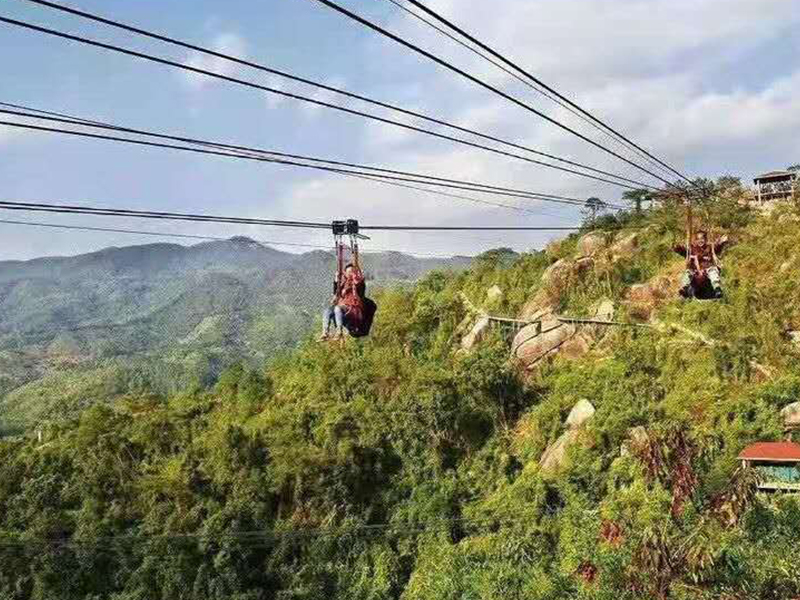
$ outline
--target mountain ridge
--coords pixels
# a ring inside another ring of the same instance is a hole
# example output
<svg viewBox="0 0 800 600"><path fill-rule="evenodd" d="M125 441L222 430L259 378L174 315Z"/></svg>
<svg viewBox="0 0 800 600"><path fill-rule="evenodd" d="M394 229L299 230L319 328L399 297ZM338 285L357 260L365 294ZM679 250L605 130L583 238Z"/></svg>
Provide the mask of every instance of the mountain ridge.
<svg viewBox="0 0 800 600"><path fill-rule="evenodd" d="M3 396L34 382L44 374L62 373L68 380L68 372L52 355L72 355L72 367L104 369L108 362L139 356L155 363L167 354L179 363L186 360L205 362L212 379L223 367L239 360L259 361L293 346L312 328L329 296L335 261L333 253L320 250L301 253L284 252L241 236L225 240L206 241L187 246L173 243L154 243L112 247L74 256L0 262L0 351L22 352L34 361L25 361L26 368L10 368L0 379L0 408ZM423 259L400 253L364 253L363 258L370 287L399 281L410 283L433 268L465 268L471 258ZM185 381L181 372L175 372L176 381Z"/></svg>

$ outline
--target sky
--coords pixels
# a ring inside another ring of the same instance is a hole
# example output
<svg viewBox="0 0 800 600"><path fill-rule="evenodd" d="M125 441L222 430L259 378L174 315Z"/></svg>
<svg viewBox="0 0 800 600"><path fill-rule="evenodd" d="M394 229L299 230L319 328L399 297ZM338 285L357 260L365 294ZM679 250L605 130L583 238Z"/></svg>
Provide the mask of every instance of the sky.
<svg viewBox="0 0 800 600"><path fill-rule="evenodd" d="M737 175L748 181L758 173L800 162L800 11L795 0L430 0L428 4L689 176ZM381 166L579 198L597 197L618 203L622 189L259 91L0 24L0 100L174 134ZM483 198L526 207L526 213L298 168L28 132L0 126L0 195L2 199L327 222L355 217L365 224L567 226L581 221L573 207L511 198ZM314 0L72 0L72 6L432 115L506 139L650 183L655 180L522 109L328 9ZM156 54L175 61L387 116L385 111L243 67L128 34L20 0L0 2L0 14ZM607 140L572 115L383 0L340 0L342 4L605 144ZM323 231L0 212L3 219L217 236L247 235L258 240L328 245L332 235ZM494 247L539 248L559 233L445 233L373 232L363 248L437 254L471 254ZM45 229L0 223L0 260L76 254L106 247L153 242L133 235Z"/></svg>

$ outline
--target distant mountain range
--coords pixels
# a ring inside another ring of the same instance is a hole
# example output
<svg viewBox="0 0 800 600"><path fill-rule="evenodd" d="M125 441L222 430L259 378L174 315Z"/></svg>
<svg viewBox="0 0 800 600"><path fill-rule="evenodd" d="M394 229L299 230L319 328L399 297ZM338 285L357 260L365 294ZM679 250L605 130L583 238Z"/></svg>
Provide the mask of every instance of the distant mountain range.
<svg viewBox="0 0 800 600"><path fill-rule="evenodd" d="M335 259L332 252L318 251L296 254L279 251L246 237L187 246L163 243L111 248L77 256L0 262L0 417L39 418L60 404L90 403L95 395L145 388L159 390L183 386L190 382L209 383L227 365L242 360L261 361L297 343L319 320L319 314L330 294ZM467 267L470 258L426 259L395 252L364 255L364 264L370 287L414 281L431 270Z"/></svg>

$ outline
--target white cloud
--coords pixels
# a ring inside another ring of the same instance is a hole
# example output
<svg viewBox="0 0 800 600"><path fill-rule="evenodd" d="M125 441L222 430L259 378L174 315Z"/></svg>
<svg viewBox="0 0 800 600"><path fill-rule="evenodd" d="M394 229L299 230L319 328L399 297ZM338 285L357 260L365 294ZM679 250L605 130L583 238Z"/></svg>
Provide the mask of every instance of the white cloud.
<svg viewBox="0 0 800 600"><path fill-rule="evenodd" d="M766 161L782 167L800 154L800 72L768 83L730 88L734 76L721 78L718 66L781 36L784 27L800 24L800 13L781 0L504 0L500 11L496 3L468 3L440 0L435 7L555 86L630 137L690 175L720 175L728 164L759 169ZM527 204L544 215L535 216L358 180L321 176L293 187L278 203L287 216L297 217L296 209L328 219L355 217L367 222L434 224L562 224L580 220L576 210L542 203ZM381 64L393 64L392 87L423 90L414 103L453 122L644 181L655 182L650 177L538 118L490 94L454 86L458 76L443 70L421 71L418 66L397 69L397 56L408 51L387 45L377 52L370 41L365 59L375 72ZM615 203L623 190L547 169L434 140L392 126L365 123L360 140L364 161L399 169L582 198L596 195ZM525 234L500 234L469 241L460 236L423 238L417 234L379 234L373 243L409 249L471 253L502 244L525 248L542 244L544 236ZM436 48L473 72L488 76L554 117L607 145L608 140L564 109L541 98L468 53L451 54L440 37ZM454 191L491 202L517 203L521 200ZM389 29L408 33L420 25L398 19ZM710 165L721 172L702 172Z"/></svg>
<svg viewBox="0 0 800 600"><path fill-rule="evenodd" d="M217 73L228 76L234 75L238 70L236 63L217 57L197 52L193 52L184 62L187 66ZM247 58L246 41L236 33L220 33L212 39L211 48L216 52L240 58ZM183 76L188 85L195 90L199 90L215 81L211 77L197 73L189 72L184 72Z"/></svg>
<svg viewBox="0 0 800 600"><path fill-rule="evenodd" d="M267 93L265 97L265 103L267 108L271 110L277 108L283 104L287 99L286 97L279 94L271 93ZM265 86L281 91L286 91L285 80L277 76L270 76L266 79Z"/></svg>
<svg viewBox="0 0 800 600"><path fill-rule="evenodd" d="M741 167L775 160L780 167L790 157L782 157L781 152L800 153L797 130L800 125L799 74L755 86L752 80L730 89L743 74L729 69L737 60L778 41L800 25L800 13L791 1L779 0L518 0L464 3L453 0L432 0L431 6L464 27L642 145L691 174L701 174L696 169L724 163ZM641 179L644 174L511 104L486 93L473 91L454 74L440 69L423 74L418 68L414 71L425 77L427 98L441 105L449 96L457 98L455 122L602 168ZM531 104L606 145L609 140L565 110L544 99L477 57L434 35L422 45L454 60L457 64L508 89ZM530 186L560 185L549 172L536 168L502 173ZM399 13L388 29L419 37L425 29L417 22ZM388 63L403 50L386 43L378 53L372 44L368 55L376 62ZM726 161L716 160L719 149L725 148ZM454 114L454 102L448 103L449 116ZM574 182L578 189L593 190Z"/></svg>
<svg viewBox="0 0 800 600"><path fill-rule="evenodd" d="M317 88L315 92L309 95L316 101L334 104L341 104L342 96L331 91ZM299 105L301 110L308 118L316 118L324 110L329 110L322 106L311 103L303 102ZM340 77L331 77L321 82L329 87L347 89L346 81Z"/></svg>
<svg viewBox="0 0 800 600"><path fill-rule="evenodd" d="M381 123L375 123L366 129L366 134L365 144L374 148L381 148L386 149L392 147L398 147L408 143L413 143L416 138L417 134L413 131L389 124Z"/></svg>
<svg viewBox="0 0 800 600"><path fill-rule="evenodd" d="M774 82L762 90L751 92L736 90L727 94L712 92L681 98L681 105L673 105L664 117L663 124L656 128L654 136L659 134L666 144L667 133L680 128L684 145L701 149L712 144L720 146L732 143L747 144L761 139L766 145L772 140L788 135L797 139L797 130L800 126L800 70L793 75Z"/></svg>
<svg viewBox="0 0 800 600"><path fill-rule="evenodd" d="M782 0L609 0L505 0L501 3L437 0L432 6L503 53L540 73L577 89L610 76L617 77L632 73L647 75L668 67L668 63L691 51L718 52L740 52L773 37L783 28L800 23L800 13L793 2ZM478 58L465 53L471 63L486 68Z"/></svg>

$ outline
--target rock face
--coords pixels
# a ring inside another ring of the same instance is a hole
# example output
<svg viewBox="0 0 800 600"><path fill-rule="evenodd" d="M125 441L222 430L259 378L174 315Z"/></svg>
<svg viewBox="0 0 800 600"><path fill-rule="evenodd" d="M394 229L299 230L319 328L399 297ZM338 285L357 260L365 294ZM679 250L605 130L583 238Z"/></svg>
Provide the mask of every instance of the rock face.
<svg viewBox="0 0 800 600"><path fill-rule="evenodd" d="M541 321L524 327L515 337L512 344L512 356L529 369L543 359L557 352L565 343L576 335L577 331L576 326L560 323L552 313L544 317Z"/></svg>
<svg viewBox="0 0 800 600"><path fill-rule="evenodd" d="M617 239L610 249L612 263L631 256L635 252L639 245L640 237L638 233L634 233L630 234L620 234Z"/></svg>
<svg viewBox="0 0 800 600"><path fill-rule="evenodd" d="M581 274L595 267L595 262L594 258L590 257L582 257L577 260L574 264L574 272Z"/></svg>
<svg viewBox="0 0 800 600"><path fill-rule="evenodd" d="M595 266L595 259L591 257L582 257L575 260L559 259L545 270L541 278L541 286L537 295L537 305L551 305L555 303L572 281L579 279Z"/></svg>
<svg viewBox="0 0 800 600"><path fill-rule="evenodd" d="M533 321L542 319L545 316L554 312L554 307L551 302L549 294L544 290L539 290L534 297L527 301L523 307L520 314L520 319Z"/></svg>
<svg viewBox="0 0 800 600"><path fill-rule="evenodd" d="M594 309L594 319L602 321L609 321L613 320L615 312L615 307L613 301L606 299L597 304Z"/></svg>
<svg viewBox="0 0 800 600"><path fill-rule="evenodd" d="M590 257L605 249L607 245L605 235L599 232L590 232L580 238L577 244L577 257Z"/></svg>
<svg viewBox="0 0 800 600"><path fill-rule="evenodd" d="M553 473L565 466L568 449L579 442L586 425L595 414L595 407L587 400L582 398L572 409L565 422L567 429L563 434L544 451L540 460L540 467L543 473Z"/></svg>
<svg viewBox="0 0 800 600"><path fill-rule="evenodd" d="M649 319L656 308L665 302L678 296L680 286L678 274L658 275L646 283L634 285L630 288L626 302L629 307L631 314L645 320Z"/></svg>
<svg viewBox="0 0 800 600"><path fill-rule="evenodd" d="M592 418L596 411L593 405L587 399L581 399L572 409L565 422L568 427L573 428L582 427L586 422Z"/></svg>
<svg viewBox="0 0 800 600"><path fill-rule="evenodd" d="M476 322L468 334L463 337L461 342L461 346L463 350L469 351L477 344L484 339L490 328L490 320L488 316L481 316Z"/></svg>
<svg viewBox="0 0 800 600"><path fill-rule="evenodd" d="M560 322L551 307L545 303L530 301L523 313L522 319L539 321L523 328L515 337L512 343L512 356L527 369L532 369L544 359L557 354L572 361L585 355L608 330L606 325L578 325ZM603 300L596 305L593 312L593 318L602 321L612 321L616 308L611 300Z"/></svg>
<svg viewBox="0 0 800 600"><path fill-rule="evenodd" d="M800 402L795 402L788 405L782 409L780 414L783 419L784 426L788 429L796 429L800 428Z"/></svg>
<svg viewBox="0 0 800 600"><path fill-rule="evenodd" d="M567 280L568 280L573 271L574 268L572 263L566 259L560 259L548 267L544 272L541 280L543 286L549 286L558 285Z"/></svg>

